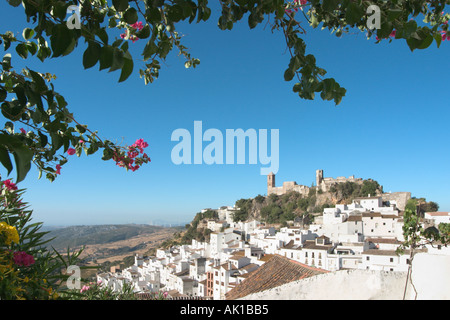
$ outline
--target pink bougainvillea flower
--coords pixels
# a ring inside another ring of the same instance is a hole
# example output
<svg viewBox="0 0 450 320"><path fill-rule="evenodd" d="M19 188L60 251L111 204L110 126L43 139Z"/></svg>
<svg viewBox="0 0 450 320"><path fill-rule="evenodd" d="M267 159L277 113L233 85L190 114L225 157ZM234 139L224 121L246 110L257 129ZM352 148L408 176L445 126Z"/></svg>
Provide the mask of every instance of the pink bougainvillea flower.
<svg viewBox="0 0 450 320"><path fill-rule="evenodd" d="M80 291L80 293L85 292L83 291L88 291L90 288L90 286L84 285Z"/></svg>
<svg viewBox="0 0 450 320"><path fill-rule="evenodd" d="M133 27L135 29L139 30L139 31L143 29L144 26L143 25L141 21L139 21L135 23L130 26Z"/></svg>
<svg viewBox="0 0 450 320"><path fill-rule="evenodd" d="M396 33L396 30L393 30L390 34L389 36L391 37L395 37Z"/></svg>
<svg viewBox="0 0 450 320"><path fill-rule="evenodd" d="M130 35L130 41L131 39L134 44L137 40L138 40L140 39L136 36L132 35L131 37Z"/></svg>
<svg viewBox="0 0 450 320"><path fill-rule="evenodd" d="M67 151L68 154L70 155L74 155L76 152L76 150L72 148L69 148Z"/></svg>
<svg viewBox="0 0 450 320"><path fill-rule="evenodd" d="M442 30L440 31L442 38L443 41L448 40L450 40L450 35L448 35L447 31Z"/></svg>
<svg viewBox="0 0 450 320"><path fill-rule="evenodd" d="M61 167L58 163L58 165L56 165L56 172L54 173L59 174L60 174Z"/></svg>
<svg viewBox="0 0 450 320"><path fill-rule="evenodd" d="M120 34L120 37L123 39L125 39L127 35L125 34L127 33L124 33Z"/></svg>
<svg viewBox="0 0 450 320"><path fill-rule="evenodd" d="M3 182L3 183L8 190L13 191L18 189L16 185L17 184L15 184L9 179L4 181Z"/></svg>
<svg viewBox="0 0 450 320"><path fill-rule="evenodd" d="M20 128L21 133L26 134L27 132L22 128Z"/></svg>
<svg viewBox="0 0 450 320"><path fill-rule="evenodd" d="M35 263L34 257L31 255L30 255L23 251L17 251L19 252L14 252L14 257L13 259L15 264L19 266L23 266L27 267Z"/></svg>
<svg viewBox="0 0 450 320"><path fill-rule="evenodd" d="M141 139L136 140L136 141L132 146L132 147L136 147L139 148L140 152L142 153L144 148L148 147L148 143L146 142L141 138Z"/></svg>

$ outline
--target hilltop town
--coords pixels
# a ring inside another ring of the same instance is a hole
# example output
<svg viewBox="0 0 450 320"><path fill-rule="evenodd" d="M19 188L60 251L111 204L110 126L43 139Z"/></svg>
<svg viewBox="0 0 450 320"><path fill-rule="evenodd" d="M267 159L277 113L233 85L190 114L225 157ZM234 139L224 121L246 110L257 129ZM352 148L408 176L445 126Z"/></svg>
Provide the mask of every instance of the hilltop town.
<svg viewBox="0 0 450 320"><path fill-rule="evenodd" d="M294 220L280 227L252 219L237 222L234 216L240 209L235 206L224 206L217 209L205 209L201 212L213 212L212 217L204 220L206 228L210 231L208 240L202 241L192 239L192 243L157 249L154 256L136 255L134 264L122 270L118 267L112 267L110 271L96 275L98 282L119 291L126 284L133 286L135 292L143 298L153 292L166 292L170 298L209 299L216 300L239 299L303 279L307 279L344 270L379 271L390 273L407 273L411 257L408 250L398 254L397 250L403 241L403 216L406 204L411 197L409 192L378 194L355 198L349 204L336 204L330 208L324 208L320 215L316 216L313 222L306 225L301 221ZM282 187L276 187L274 174L268 174L268 195L274 193L281 195L290 192L309 193L308 187L298 185L294 182L284 183ZM316 171L316 185L325 192L337 184L349 181L362 183L362 179L350 178L323 178L323 171ZM423 221L428 225L450 222L450 212L426 212ZM421 250L436 255L450 256L450 247L428 245Z"/></svg>

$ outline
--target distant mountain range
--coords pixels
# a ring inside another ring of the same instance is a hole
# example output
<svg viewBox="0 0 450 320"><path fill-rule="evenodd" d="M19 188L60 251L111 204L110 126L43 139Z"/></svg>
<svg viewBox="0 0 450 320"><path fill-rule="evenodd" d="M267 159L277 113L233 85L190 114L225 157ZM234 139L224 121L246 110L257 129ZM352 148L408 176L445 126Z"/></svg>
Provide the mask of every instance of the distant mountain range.
<svg viewBox="0 0 450 320"><path fill-rule="evenodd" d="M110 224L108 225L86 225L62 227L51 227L43 226L41 231L48 231L49 233L43 237L46 239L55 238L46 244L49 247L53 247L58 251L66 249L69 247L74 248L86 245L95 245L104 244L127 240L139 236L150 235L165 228L161 226L138 224Z"/></svg>

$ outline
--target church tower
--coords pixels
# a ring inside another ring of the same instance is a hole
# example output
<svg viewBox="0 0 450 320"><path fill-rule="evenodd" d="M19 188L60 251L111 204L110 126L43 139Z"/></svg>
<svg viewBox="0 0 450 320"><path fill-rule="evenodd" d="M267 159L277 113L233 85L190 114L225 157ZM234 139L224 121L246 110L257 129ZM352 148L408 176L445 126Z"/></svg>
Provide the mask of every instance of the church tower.
<svg viewBox="0 0 450 320"><path fill-rule="evenodd" d="M275 186L275 176L272 171L267 176L267 195L269 195L272 187L273 189Z"/></svg>
<svg viewBox="0 0 450 320"><path fill-rule="evenodd" d="M323 178L323 170L316 170L316 186L320 186L321 182L322 184Z"/></svg>

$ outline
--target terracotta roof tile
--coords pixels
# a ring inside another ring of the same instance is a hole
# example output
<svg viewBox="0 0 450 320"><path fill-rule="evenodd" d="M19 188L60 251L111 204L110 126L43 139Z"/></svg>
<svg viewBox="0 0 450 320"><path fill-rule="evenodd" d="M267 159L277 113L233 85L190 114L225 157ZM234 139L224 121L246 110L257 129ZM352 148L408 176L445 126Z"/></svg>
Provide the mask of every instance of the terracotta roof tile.
<svg viewBox="0 0 450 320"><path fill-rule="evenodd" d="M226 299L229 300L239 299L248 295L277 287L287 283L320 274L327 273L328 271L308 266L279 255L273 255L267 262L253 272L240 284L231 290L226 295Z"/></svg>

